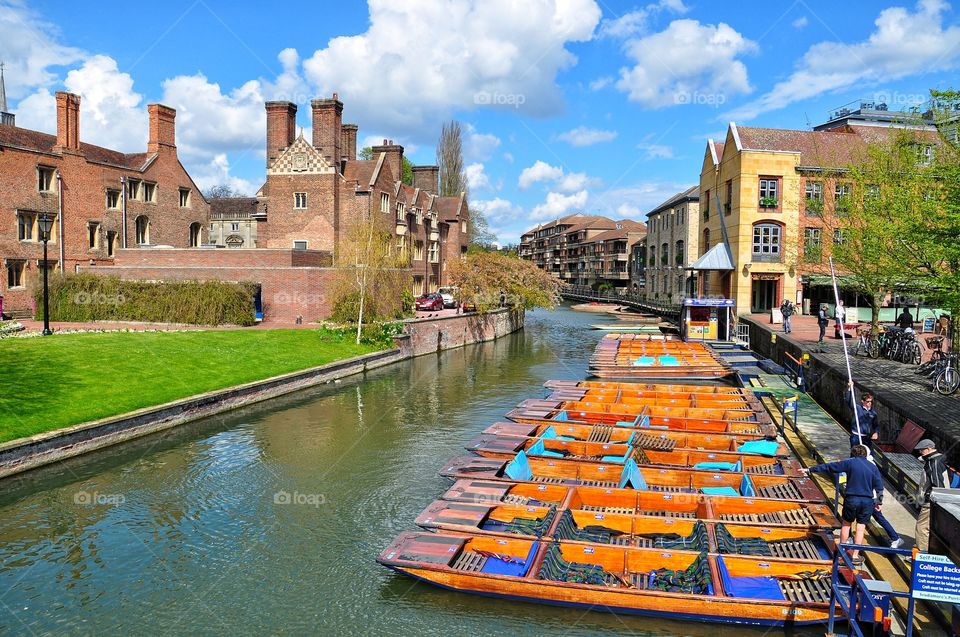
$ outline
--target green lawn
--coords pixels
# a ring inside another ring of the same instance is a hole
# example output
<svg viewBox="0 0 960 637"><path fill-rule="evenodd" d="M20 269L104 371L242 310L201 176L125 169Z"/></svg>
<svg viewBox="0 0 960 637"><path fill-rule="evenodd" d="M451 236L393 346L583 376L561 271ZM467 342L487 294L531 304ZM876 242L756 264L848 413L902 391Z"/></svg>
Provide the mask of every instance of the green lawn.
<svg viewBox="0 0 960 637"><path fill-rule="evenodd" d="M309 329L293 330L252 330L58 335L25 339L13 338L0 340L0 369L3 377L0 393L0 442L6 441L179 399L185 397L324 364L381 349L374 345L356 345L353 340Z"/></svg>

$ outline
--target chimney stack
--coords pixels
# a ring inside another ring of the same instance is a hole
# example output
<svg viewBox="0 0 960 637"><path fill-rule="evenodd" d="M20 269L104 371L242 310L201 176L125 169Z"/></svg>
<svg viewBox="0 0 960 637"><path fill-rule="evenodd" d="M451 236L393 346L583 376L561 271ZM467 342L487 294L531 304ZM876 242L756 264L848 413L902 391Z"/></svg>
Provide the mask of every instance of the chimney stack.
<svg viewBox="0 0 960 637"><path fill-rule="evenodd" d="M342 159L349 161L353 161L357 159L357 142L358 126L355 124L342 124Z"/></svg>
<svg viewBox="0 0 960 637"><path fill-rule="evenodd" d="M384 139L382 145L372 147L373 158L376 159L379 154L386 153L385 166L389 173L396 182L402 180L402 170L403 146L394 144L393 140Z"/></svg>
<svg viewBox="0 0 960 637"><path fill-rule="evenodd" d="M318 149L330 164L340 171L341 163L342 121L343 104L339 101L337 93L334 93L331 99L315 99L311 101L313 121L313 146Z"/></svg>
<svg viewBox="0 0 960 637"><path fill-rule="evenodd" d="M413 186L430 193L438 194L438 185L439 167L435 165L429 165L427 166L415 166L412 168L413 176Z"/></svg>
<svg viewBox="0 0 960 637"><path fill-rule="evenodd" d="M296 136L296 117L297 107L294 103L287 101L270 101L265 104L267 118L266 145L267 157L266 161L268 170L283 150L293 144Z"/></svg>
<svg viewBox="0 0 960 637"><path fill-rule="evenodd" d="M148 104L149 122L149 137L147 151L150 154L158 153L163 148L175 149L175 125L176 109L160 104Z"/></svg>
<svg viewBox="0 0 960 637"><path fill-rule="evenodd" d="M62 150L79 151L80 144L79 137L79 111L81 99L79 95L58 91L56 95L57 109L57 147Z"/></svg>

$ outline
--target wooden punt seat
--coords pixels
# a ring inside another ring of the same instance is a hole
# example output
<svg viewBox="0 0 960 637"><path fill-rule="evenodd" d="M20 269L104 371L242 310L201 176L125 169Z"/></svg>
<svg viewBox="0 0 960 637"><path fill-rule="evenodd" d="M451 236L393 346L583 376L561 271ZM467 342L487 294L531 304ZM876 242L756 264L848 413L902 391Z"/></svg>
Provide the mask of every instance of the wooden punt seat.
<svg viewBox="0 0 960 637"><path fill-rule="evenodd" d="M732 513L722 514L719 516L721 520L731 522L761 523L796 526L806 526L815 525L816 521L810 513L805 509L797 509L764 513L760 514L754 513Z"/></svg>
<svg viewBox="0 0 960 637"><path fill-rule="evenodd" d="M757 493L762 497L783 500L796 500L803 499L803 495L797 487L789 481L781 484L777 484L759 488Z"/></svg>
<svg viewBox="0 0 960 637"><path fill-rule="evenodd" d="M633 457L635 461L639 464L644 465L652 464L649 457L641 447L635 447L633 453Z"/></svg>
<svg viewBox="0 0 960 637"><path fill-rule="evenodd" d="M689 489L679 486L655 485L649 485L649 490L654 491L660 492L677 493L682 493L689 492Z"/></svg>
<svg viewBox="0 0 960 637"><path fill-rule="evenodd" d="M622 586L623 581L616 575L607 571L598 565L574 562L570 562L564 559L559 545L551 544L545 555L538 574L541 579L548 580L611 587L618 587Z"/></svg>
<svg viewBox="0 0 960 637"><path fill-rule="evenodd" d="M813 577L798 579L790 579L778 578L778 584L784 596L791 602L800 602L829 603L831 596L831 584L829 574L822 572Z"/></svg>
<svg viewBox="0 0 960 637"><path fill-rule="evenodd" d="M821 560L823 559L814 543L810 540L784 540L769 542L768 547L772 556L791 559Z"/></svg>
<svg viewBox="0 0 960 637"><path fill-rule="evenodd" d="M646 449L664 451L669 451L675 448L676 444L676 440L669 438L642 433L635 434L631 444L636 447Z"/></svg>
<svg viewBox="0 0 960 637"><path fill-rule="evenodd" d="M643 510L640 514L647 516L670 518L679 518L694 519L698 516L695 511L670 511L666 510L660 511L649 511Z"/></svg>
<svg viewBox="0 0 960 637"><path fill-rule="evenodd" d="M540 476L532 476L531 481L539 483L550 484L563 484L564 481L563 478L558 477Z"/></svg>
<svg viewBox="0 0 960 637"><path fill-rule="evenodd" d="M775 462L769 464L757 465L746 467L745 472L753 474L772 475L776 475L777 471L776 470L778 466Z"/></svg>
<svg viewBox="0 0 960 637"><path fill-rule="evenodd" d="M654 543L653 539L646 537L639 537L635 539L635 543L634 545L640 548L654 548Z"/></svg>
<svg viewBox="0 0 960 637"><path fill-rule="evenodd" d="M583 504L585 505L581 505L580 509L585 511L605 513L614 513L631 515L635 513L634 508L624 507L612 507L589 505Z"/></svg>
<svg viewBox="0 0 960 637"><path fill-rule="evenodd" d="M523 496L508 494L502 497L502 501L506 504L521 505L525 505L530 502L530 498Z"/></svg>
<svg viewBox="0 0 960 637"><path fill-rule="evenodd" d="M588 438L588 442L609 443L613 430L613 426L596 425L591 428Z"/></svg>
<svg viewBox="0 0 960 637"><path fill-rule="evenodd" d="M649 572L644 572L642 573L630 573L628 576L628 580L633 587L640 590L645 590L649 588L650 582L650 576Z"/></svg>
<svg viewBox="0 0 960 637"><path fill-rule="evenodd" d="M611 481L582 480L580 485L594 487L611 488L617 486L617 482Z"/></svg>
<svg viewBox="0 0 960 637"><path fill-rule="evenodd" d="M487 557L475 552L466 550L461 552L452 566L453 569L471 572L479 572L487 562Z"/></svg>

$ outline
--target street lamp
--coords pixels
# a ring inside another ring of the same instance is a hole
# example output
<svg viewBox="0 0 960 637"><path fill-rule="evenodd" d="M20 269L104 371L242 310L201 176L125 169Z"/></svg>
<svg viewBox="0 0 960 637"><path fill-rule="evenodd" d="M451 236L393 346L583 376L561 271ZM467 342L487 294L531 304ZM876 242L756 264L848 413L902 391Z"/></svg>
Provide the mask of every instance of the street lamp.
<svg viewBox="0 0 960 637"><path fill-rule="evenodd" d="M53 215L41 214L38 221L43 245L43 302L44 324L43 335L52 335L49 325L49 305L48 282L47 246L54 221Z"/></svg>

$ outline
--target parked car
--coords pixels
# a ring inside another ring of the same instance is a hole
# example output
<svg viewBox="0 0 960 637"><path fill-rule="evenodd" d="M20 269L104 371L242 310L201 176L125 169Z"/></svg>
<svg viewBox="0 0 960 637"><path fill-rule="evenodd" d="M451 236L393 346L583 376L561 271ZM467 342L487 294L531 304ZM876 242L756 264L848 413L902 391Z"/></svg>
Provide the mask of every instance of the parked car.
<svg viewBox="0 0 960 637"><path fill-rule="evenodd" d="M458 293L458 288L450 286L448 287L440 287L437 292L443 299L444 307L449 308L453 308L457 307L457 302L456 298Z"/></svg>
<svg viewBox="0 0 960 637"><path fill-rule="evenodd" d="M415 300L415 308L419 311L433 311L442 310L444 307L444 301L440 294L434 293L430 293L419 296Z"/></svg>

